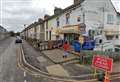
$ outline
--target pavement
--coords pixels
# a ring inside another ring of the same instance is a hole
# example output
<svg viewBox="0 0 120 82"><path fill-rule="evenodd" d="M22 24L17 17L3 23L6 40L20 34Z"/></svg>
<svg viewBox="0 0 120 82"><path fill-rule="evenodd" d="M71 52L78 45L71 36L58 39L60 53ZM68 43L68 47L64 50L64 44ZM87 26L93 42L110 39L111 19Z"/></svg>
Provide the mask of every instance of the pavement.
<svg viewBox="0 0 120 82"><path fill-rule="evenodd" d="M25 57L28 63L42 71L43 71L47 73L54 74L52 75L57 75L62 76L60 75L67 76L79 76L83 75L83 76L88 74L92 74L93 72L93 68L92 70L91 66L84 66L74 62L70 62L70 63L65 62L64 64L64 62L61 61L66 61L66 60L62 58L62 54L63 54L61 50L57 49L53 50L48 50L40 52L41 51L36 50L25 41L23 43L23 48L25 55ZM119 67L117 65L117 71L119 71ZM63 73L59 73L58 70L62 72ZM58 64L58 62L61 62L63 63ZM72 58L74 57L75 58L72 54L73 57ZM59 58L61 59L58 59ZM115 64L114 65L115 67ZM64 74L66 75L63 75Z"/></svg>
<svg viewBox="0 0 120 82"><path fill-rule="evenodd" d="M74 54L69 53L67 58L63 58L64 52L63 50L59 49L55 49L51 50L47 50L40 52L42 53L52 61L56 64L60 64L66 62L78 59L79 57L74 55Z"/></svg>
<svg viewBox="0 0 120 82"><path fill-rule="evenodd" d="M50 66L56 65L56 63L54 63L59 61L62 61L60 62L65 61L72 58L76 58L76 56L72 55L73 56L68 56L68 59L65 59L61 56L63 56L63 51L61 50L57 50L59 49L44 51L44 55L43 53L42 55L43 51L41 54L41 52L36 50L32 47L26 42L24 40L23 44L23 48L27 62L28 62L32 65L45 72L48 72L47 67ZM90 74L91 72L91 70L86 67L86 70L84 66L82 66L80 67L74 64L75 62L66 63L66 62L64 63L59 64L66 70L68 71L68 75L69 74L72 76L84 74ZM45 52L46 53L48 54L49 52L49 56L48 58L48 56L46 56ZM60 58L61 60L58 59ZM57 56L56 54L57 52ZM49 57L51 57L50 59ZM55 62L54 62L52 61L55 61ZM51 51L53 52L50 52Z"/></svg>

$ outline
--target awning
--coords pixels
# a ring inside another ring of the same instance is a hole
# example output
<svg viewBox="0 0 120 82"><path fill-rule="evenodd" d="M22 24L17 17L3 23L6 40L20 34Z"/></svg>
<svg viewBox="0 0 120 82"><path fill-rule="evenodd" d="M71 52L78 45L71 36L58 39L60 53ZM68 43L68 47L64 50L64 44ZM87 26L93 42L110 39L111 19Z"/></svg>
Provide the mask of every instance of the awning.
<svg viewBox="0 0 120 82"><path fill-rule="evenodd" d="M71 33L80 34L80 30L79 25L68 25L70 26L66 26L61 29L61 33Z"/></svg>
<svg viewBox="0 0 120 82"><path fill-rule="evenodd" d="M63 33L69 33L80 34L80 31L75 29L61 29L61 33L65 34Z"/></svg>

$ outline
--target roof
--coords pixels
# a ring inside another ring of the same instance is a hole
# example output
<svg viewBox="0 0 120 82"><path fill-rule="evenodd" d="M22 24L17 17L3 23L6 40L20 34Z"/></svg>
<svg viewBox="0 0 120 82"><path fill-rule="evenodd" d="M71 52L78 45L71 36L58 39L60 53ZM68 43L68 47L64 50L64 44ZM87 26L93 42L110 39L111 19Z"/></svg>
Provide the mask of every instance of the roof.
<svg viewBox="0 0 120 82"><path fill-rule="evenodd" d="M0 25L0 29L4 29L2 30L7 31L4 27Z"/></svg>
<svg viewBox="0 0 120 82"><path fill-rule="evenodd" d="M55 17L62 14L63 13L70 10L70 9L74 8L78 6L82 6L81 5L82 2L79 2L79 3L71 5L72 6L69 6L61 11L59 14L55 14L51 16L45 20L43 21L46 21ZM84 1L85 0L83 0L83 1Z"/></svg>
<svg viewBox="0 0 120 82"><path fill-rule="evenodd" d="M51 16L44 20L42 20L44 21L40 23L45 23L44 22L49 20L59 15L60 15L65 12L71 10L69 9L75 8L75 7L80 5L82 2L79 2L81 3L70 5L72 6L69 6L61 11L59 14L55 14ZM33 23L31 24L26 28L22 31L24 31L28 29L33 28L31 27L35 24ZM36 23L36 25L39 24L39 23ZM83 0L83 1L84 1L85 0Z"/></svg>
<svg viewBox="0 0 120 82"><path fill-rule="evenodd" d="M42 20L44 21L40 23L38 22L30 24L28 27L23 30L23 31L30 28L34 25L36 25L44 23L44 22L49 20L60 15L65 12L70 10L70 9L74 8L78 6L81 6L81 3L85 1L86 0L82 0L82 1L76 4L74 4L70 6L69 6L61 11L59 14L55 14L51 16L46 19ZM119 16L120 14L120 12L117 11L111 0L110 1L115 11Z"/></svg>
<svg viewBox="0 0 120 82"><path fill-rule="evenodd" d="M110 0L111 3L114 9L117 14L120 14L120 12L118 12L113 4L114 3Z"/></svg>
<svg viewBox="0 0 120 82"><path fill-rule="evenodd" d="M120 15L120 12L117 12L118 15Z"/></svg>
<svg viewBox="0 0 120 82"><path fill-rule="evenodd" d="M85 0L82 1L76 4L74 4L70 6L69 6L61 11L59 14L55 14L51 16L45 20L43 21L46 21L55 17L62 14L63 13L70 10L71 9L75 7L80 5L81 7L81 3L85 1ZM111 0L110 1L114 9L117 14L120 14L116 9Z"/></svg>

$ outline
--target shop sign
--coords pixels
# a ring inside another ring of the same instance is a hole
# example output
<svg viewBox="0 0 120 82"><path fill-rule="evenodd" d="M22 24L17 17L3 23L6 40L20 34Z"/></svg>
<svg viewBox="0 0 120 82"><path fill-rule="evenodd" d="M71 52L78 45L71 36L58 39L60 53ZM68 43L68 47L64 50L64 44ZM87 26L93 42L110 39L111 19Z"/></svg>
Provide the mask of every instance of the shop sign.
<svg viewBox="0 0 120 82"><path fill-rule="evenodd" d="M86 32L86 25L83 23L81 23L80 26L80 32L81 34L85 34Z"/></svg>

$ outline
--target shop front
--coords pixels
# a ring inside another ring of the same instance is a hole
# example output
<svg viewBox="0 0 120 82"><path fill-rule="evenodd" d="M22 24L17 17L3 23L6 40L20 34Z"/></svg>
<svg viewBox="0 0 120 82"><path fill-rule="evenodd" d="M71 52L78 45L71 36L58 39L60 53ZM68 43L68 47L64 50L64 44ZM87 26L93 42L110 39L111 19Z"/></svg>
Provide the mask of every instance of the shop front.
<svg viewBox="0 0 120 82"><path fill-rule="evenodd" d="M67 26L64 26L61 30L61 34L65 35L64 36L64 40L68 41L70 45L71 43L72 45L72 41L77 37L79 37L80 33L80 25L71 25Z"/></svg>
<svg viewBox="0 0 120 82"><path fill-rule="evenodd" d="M79 38L80 34L81 36L84 31L85 34L85 27L83 31L83 25L82 27L81 24L77 24L79 25L70 25L64 26L61 28L57 28L52 30L52 37L54 37L54 40L57 40L57 36L58 36L64 40L68 41L70 45L71 44L73 43L71 42L77 38Z"/></svg>

